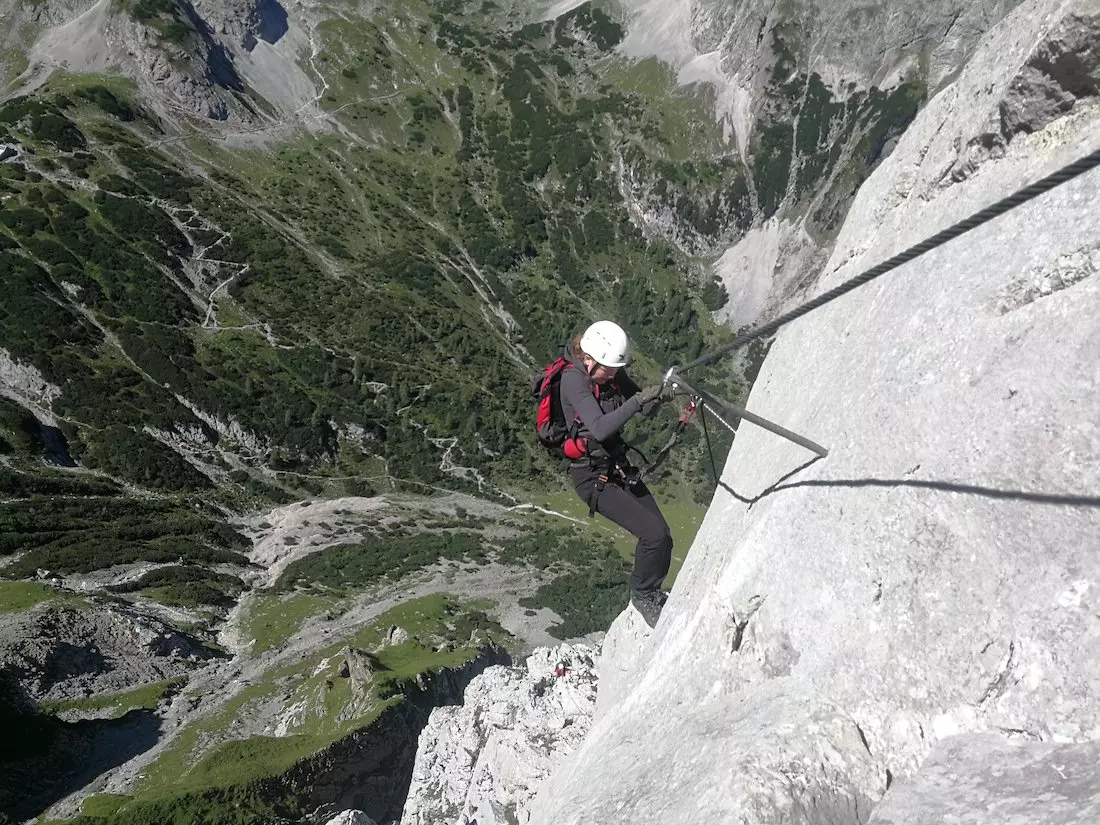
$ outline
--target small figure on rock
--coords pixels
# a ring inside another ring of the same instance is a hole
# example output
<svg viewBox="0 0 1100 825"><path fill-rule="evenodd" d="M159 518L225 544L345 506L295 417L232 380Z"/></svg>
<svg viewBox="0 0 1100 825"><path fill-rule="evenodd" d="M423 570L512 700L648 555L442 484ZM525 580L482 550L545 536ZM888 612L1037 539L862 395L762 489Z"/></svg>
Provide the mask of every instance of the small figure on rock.
<svg viewBox="0 0 1100 825"><path fill-rule="evenodd" d="M651 628L655 625L668 595L659 589L670 567L673 542L670 529L653 497L641 477L639 469L631 465L621 432L627 421L639 412L648 417L654 414L661 403L672 398L672 388L659 384L640 389L627 373L629 342L625 331L613 321L597 321L565 346L563 355L535 376L531 388L539 403L536 430L540 441L566 462L576 494L589 505L589 514L599 513L637 537L634 568L631 580L631 602Z"/></svg>

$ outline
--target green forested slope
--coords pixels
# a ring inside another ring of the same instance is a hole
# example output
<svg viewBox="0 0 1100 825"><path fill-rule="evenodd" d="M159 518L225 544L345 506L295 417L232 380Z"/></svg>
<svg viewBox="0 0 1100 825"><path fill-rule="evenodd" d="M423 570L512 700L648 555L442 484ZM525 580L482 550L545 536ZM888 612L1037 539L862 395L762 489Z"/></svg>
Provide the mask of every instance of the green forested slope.
<svg viewBox="0 0 1100 825"><path fill-rule="evenodd" d="M299 475L339 477L347 489L367 490L402 480L441 483L441 447L428 438L457 438L458 464L475 468L501 490L529 484L540 456L531 444L527 377L571 333L602 314L619 318L637 340L642 375L694 355L723 334L707 326L696 273L673 247L644 236L629 220L618 185L620 156L644 142L665 168L684 147L663 146L652 108L591 78L588 67L621 35L616 24L584 7L567 20L502 35L428 9L419 35L399 55L377 29L332 23L330 59L345 64L324 103L338 109L351 134L300 138L249 152L216 149L199 135L163 140L156 120L94 80L60 79L35 99L10 100L0 111L2 129L28 152L0 170L5 196L0 218L6 288L0 346L62 390L52 404L77 462L125 481L167 491L194 491L216 484L242 493L278 495L271 487L325 489ZM356 84L404 83L406 89L374 104Z"/></svg>
<svg viewBox="0 0 1100 825"><path fill-rule="evenodd" d="M677 88L670 72L652 59L635 64L614 53L624 31L607 12L587 2L554 21L539 23L492 3L391 1L360 18L334 9L302 62L318 83L316 129L209 127L167 115L118 78L56 75L33 95L0 104L0 140L18 147L19 156L0 165L0 354L15 377L0 404L0 545L6 554L34 550L4 575L96 565L96 529L74 541L89 512L146 514L134 492L161 498L149 537L121 536L119 559L164 557L163 543L211 553L236 551L172 512L197 507L207 518L304 496L448 488L501 497L559 490L563 480L532 440L529 374L554 355L560 341L598 317L616 317L635 339L635 377L643 383L729 337L708 318L725 297L697 253L718 249L776 210L807 211L807 228L829 232L887 139L909 120L924 91L918 76L888 94L872 88L836 102L817 76L800 71L803 30L793 21L772 31L776 60L761 122L745 160L721 135L706 88ZM663 496L706 502L710 463L697 428L669 463ZM39 537L25 527L58 494L74 498L50 536ZM747 391L747 379L720 366L704 377L735 401ZM643 447L658 448L673 422L671 414L633 432ZM41 456L98 473L79 479L42 468ZM716 462L721 463L730 434L712 426ZM180 15L172 2L145 9L158 20Z"/></svg>

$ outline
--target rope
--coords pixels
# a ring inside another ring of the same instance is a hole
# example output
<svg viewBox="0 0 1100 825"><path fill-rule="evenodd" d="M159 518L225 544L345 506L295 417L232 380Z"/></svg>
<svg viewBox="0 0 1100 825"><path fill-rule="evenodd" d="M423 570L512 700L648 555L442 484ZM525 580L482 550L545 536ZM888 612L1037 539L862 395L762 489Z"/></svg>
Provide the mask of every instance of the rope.
<svg viewBox="0 0 1100 825"><path fill-rule="evenodd" d="M1076 161L996 202L873 267L772 321L750 330L730 342L683 365L672 368L677 373L684 373L693 368L714 362L723 355L754 340L771 334L783 326L888 272L1058 186L1100 165L1100 148Z"/></svg>
<svg viewBox="0 0 1100 825"><path fill-rule="evenodd" d="M696 410L698 402L694 396L689 396L689 403L682 411L667 441L657 453L653 461L643 471L643 477L649 476L663 461L680 440L689 420Z"/></svg>

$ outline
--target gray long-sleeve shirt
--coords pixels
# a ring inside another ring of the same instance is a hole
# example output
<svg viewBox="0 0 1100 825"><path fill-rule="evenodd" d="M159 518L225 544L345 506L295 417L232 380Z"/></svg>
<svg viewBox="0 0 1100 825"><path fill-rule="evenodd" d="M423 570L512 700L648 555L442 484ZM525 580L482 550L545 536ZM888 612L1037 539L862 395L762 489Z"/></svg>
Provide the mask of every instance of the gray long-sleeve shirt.
<svg viewBox="0 0 1100 825"><path fill-rule="evenodd" d="M624 369L620 369L613 380L599 386L598 399L595 384L587 374L582 360L575 356L571 348L566 346L565 356L572 364L561 373L560 400L565 419L569 423L579 418L580 428L578 435L594 438L606 447L615 440L628 419L641 410L636 396L640 390Z"/></svg>

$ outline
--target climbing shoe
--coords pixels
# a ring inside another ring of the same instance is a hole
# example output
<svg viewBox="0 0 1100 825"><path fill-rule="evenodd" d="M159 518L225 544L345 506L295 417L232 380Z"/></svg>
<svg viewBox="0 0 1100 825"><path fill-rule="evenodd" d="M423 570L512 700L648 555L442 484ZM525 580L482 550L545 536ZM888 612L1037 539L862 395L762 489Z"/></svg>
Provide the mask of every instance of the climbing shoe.
<svg viewBox="0 0 1100 825"><path fill-rule="evenodd" d="M650 628L655 627L667 598L667 593L658 589L650 591L633 591L631 595L631 603L640 614Z"/></svg>

